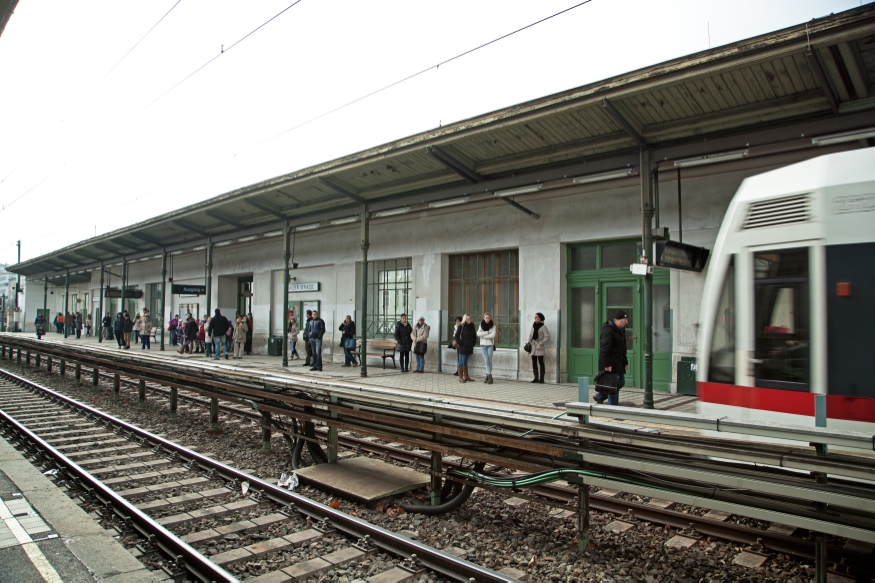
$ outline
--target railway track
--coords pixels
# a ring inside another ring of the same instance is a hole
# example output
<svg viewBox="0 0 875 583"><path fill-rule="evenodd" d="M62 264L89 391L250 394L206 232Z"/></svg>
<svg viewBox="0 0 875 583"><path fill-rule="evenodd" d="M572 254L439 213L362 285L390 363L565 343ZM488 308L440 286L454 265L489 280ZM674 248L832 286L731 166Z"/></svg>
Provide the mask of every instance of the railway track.
<svg viewBox="0 0 875 583"><path fill-rule="evenodd" d="M395 562L391 568L371 575L374 581L406 581L430 572L436 577L458 580L509 581L508 577L399 535L269 483L116 418L5 370L0 371L0 418L3 436L21 449L35 463L47 470L59 470L52 478L107 528L115 528L121 541L148 567L162 571L167 578L235 581L239 564L268 563L257 581L305 580L383 555L377 563ZM204 528L205 522L221 518L221 527Z"/></svg>

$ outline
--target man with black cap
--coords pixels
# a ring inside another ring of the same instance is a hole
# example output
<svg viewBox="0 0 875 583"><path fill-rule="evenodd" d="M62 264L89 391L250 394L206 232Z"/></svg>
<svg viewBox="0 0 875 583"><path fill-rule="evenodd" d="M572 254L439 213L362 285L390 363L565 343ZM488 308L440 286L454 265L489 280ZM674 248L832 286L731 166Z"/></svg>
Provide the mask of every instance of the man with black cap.
<svg viewBox="0 0 875 583"><path fill-rule="evenodd" d="M623 310L618 310L613 319L603 323L600 339L599 364L599 370L610 372L618 381L618 393L613 395L606 395L598 391L593 399L601 405L607 399L609 405L618 405L619 389L625 385L625 373L628 369L628 360L626 354L626 339L624 329L628 323L628 314Z"/></svg>

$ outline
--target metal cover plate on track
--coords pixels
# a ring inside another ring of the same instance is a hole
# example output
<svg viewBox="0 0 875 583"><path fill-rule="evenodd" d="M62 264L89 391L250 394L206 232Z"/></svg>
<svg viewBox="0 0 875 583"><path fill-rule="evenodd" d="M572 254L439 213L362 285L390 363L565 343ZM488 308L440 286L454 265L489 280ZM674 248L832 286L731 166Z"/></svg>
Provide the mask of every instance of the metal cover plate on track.
<svg viewBox="0 0 875 583"><path fill-rule="evenodd" d="M297 474L305 481L309 481L315 486L333 491L341 495L365 502L370 502L393 495L413 490L429 484L429 476L406 468L401 468L379 460L365 457L359 457L352 459L346 459L339 463L315 465L297 470Z"/></svg>
<svg viewBox="0 0 875 583"><path fill-rule="evenodd" d="M749 551L742 551L733 561L734 564L750 568L757 568L763 565L769 556Z"/></svg>
<svg viewBox="0 0 875 583"><path fill-rule="evenodd" d="M722 521L726 521L732 514L721 511L716 510L712 510L704 515L704 519L705 518Z"/></svg>
<svg viewBox="0 0 875 583"><path fill-rule="evenodd" d="M603 527L607 532L616 533L621 533L626 531L634 527L634 524L618 520L616 520Z"/></svg>
<svg viewBox="0 0 875 583"><path fill-rule="evenodd" d="M680 535L675 535L665 543L665 546L673 548L689 548L699 541L696 539L690 538Z"/></svg>
<svg viewBox="0 0 875 583"><path fill-rule="evenodd" d="M772 523L766 531L782 535L790 536L796 531L796 527L777 523Z"/></svg>

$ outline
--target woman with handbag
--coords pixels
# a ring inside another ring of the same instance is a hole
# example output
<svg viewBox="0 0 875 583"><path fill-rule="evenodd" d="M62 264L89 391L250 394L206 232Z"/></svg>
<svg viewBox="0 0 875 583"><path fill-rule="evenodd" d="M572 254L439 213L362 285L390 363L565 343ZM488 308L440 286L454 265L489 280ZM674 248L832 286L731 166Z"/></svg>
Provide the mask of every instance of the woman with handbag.
<svg viewBox="0 0 875 583"><path fill-rule="evenodd" d="M544 363L545 347L550 338L547 327L544 324L545 316L539 312L534 317L534 323L529 335L528 341L524 347L525 350L531 354L534 377L531 383L544 383L545 367Z"/></svg>
<svg viewBox="0 0 875 583"><path fill-rule="evenodd" d="M458 347L458 371L459 381L463 383L468 381L475 382L468 373L468 362L470 357L474 350L474 346L476 342L476 326L472 321L470 315L465 314L461 323L458 327L454 336L454 340Z"/></svg>
<svg viewBox="0 0 875 583"><path fill-rule="evenodd" d="M485 384L493 384L492 373L492 359L495 346L494 346L497 333L497 328L492 320L491 316L488 312L483 314L483 319L477 330L477 335L480 340L481 353L485 364L486 372Z"/></svg>
<svg viewBox="0 0 875 583"><path fill-rule="evenodd" d="M293 316L290 315L287 330L289 345L292 351L291 356L292 359L300 359L299 353L297 352L296 345L298 340L299 330L297 319Z"/></svg>
<svg viewBox="0 0 875 583"><path fill-rule="evenodd" d="M414 373L424 373L424 369L425 361L424 356L427 351L427 341L430 330L430 326L426 325L424 317L420 317L411 334L411 340L413 344L413 351L416 357L416 368Z"/></svg>
<svg viewBox="0 0 875 583"><path fill-rule="evenodd" d="M456 316L452 334L449 341L448 348L458 350L458 345L455 339L458 330L462 323L462 317ZM459 376L459 367L457 364L457 368L453 376ZM457 360L458 358L458 351L457 353Z"/></svg>
<svg viewBox="0 0 875 583"><path fill-rule="evenodd" d="M338 329L342 332L341 343L343 348L345 360L343 367L357 366L358 364L352 352L355 348L356 344L355 338L356 332L356 323L352 321L351 316L347 315Z"/></svg>
<svg viewBox="0 0 875 583"><path fill-rule="evenodd" d="M397 349L400 355L401 372L409 372L410 357L410 353L412 346L411 336L412 332L412 326L408 323L406 314L402 314L399 322L396 323L395 336L397 344Z"/></svg>

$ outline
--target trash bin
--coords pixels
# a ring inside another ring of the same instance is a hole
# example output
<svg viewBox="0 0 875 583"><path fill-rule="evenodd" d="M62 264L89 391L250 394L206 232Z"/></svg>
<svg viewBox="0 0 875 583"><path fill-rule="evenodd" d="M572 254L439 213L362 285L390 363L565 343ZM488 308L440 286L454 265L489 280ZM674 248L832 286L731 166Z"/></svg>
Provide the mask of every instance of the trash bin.
<svg viewBox="0 0 875 583"><path fill-rule="evenodd" d="M681 357L677 364L677 393L685 395L696 395L696 376L697 368L696 357Z"/></svg>
<svg viewBox="0 0 875 583"><path fill-rule="evenodd" d="M271 336L268 340L268 355L273 356L282 356L283 348L283 342L284 338L281 336Z"/></svg>

